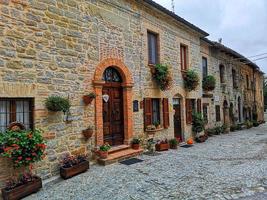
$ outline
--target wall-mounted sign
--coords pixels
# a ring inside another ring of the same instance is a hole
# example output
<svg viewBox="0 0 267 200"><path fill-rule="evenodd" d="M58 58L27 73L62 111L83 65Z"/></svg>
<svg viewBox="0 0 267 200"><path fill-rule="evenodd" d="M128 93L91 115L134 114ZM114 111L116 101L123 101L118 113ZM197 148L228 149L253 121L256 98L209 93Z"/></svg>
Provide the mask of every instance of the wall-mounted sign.
<svg viewBox="0 0 267 200"><path fill-rule="evenodd" d="M134 100L133 103L133 112L138 112L139 110L139 105L138 100Z"/></svg>
<svg viewBox="0 0 267 200"><path fill-rule="evenodd" d="M214 100L216 101L214 102L219 102L220 101L220 97L219 96L215 96Z"/></svg>
<svg viewBox="0 0 267 200"><path fill-rule="evenodd" d="M108 94L104 94L103 96L103 100L107 103L109 99L109 95Z"/></svg>

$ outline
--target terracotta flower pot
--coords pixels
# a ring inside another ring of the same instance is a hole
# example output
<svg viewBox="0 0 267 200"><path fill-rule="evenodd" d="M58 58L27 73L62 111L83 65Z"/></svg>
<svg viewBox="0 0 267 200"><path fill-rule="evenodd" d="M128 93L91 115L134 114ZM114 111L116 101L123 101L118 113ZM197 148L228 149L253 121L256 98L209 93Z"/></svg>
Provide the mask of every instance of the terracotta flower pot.
<svg viewBox="0 0 267 200"><path fill-rule="evenodd" d="M83 98L83 100L86 105L91 104L91 102L92 102L94 98L87 96L89 95L84 95Z"/></svg>
<svg viewBox="0 0 267 200"><path fill-rule="evenodd" d="M86 140L92 137L93 133L93 130L91 129L85 129L87 130L83 130L82 133L84 137Z"/></svg>
<svg viewBox="0 0 267 200"><path fill-rule="evenodd" d="M100 158L105 159L108 157L108 151L98 151L98 154Z"/></svg>
<svg viewBox="0 0 267 200"><path fill-rule="evenodd" d="M156 151L168 151L169 149L169 144L167 143L160 143L162 144L157 144L155 145L156 149Z"/></svg>
<svg viewBox="0 0 267 200"><path fill-rule="evenodd" d="M140 148L140 144L132 144L132 148L135 150L138 150Z"/></svg>
<svg viewBox="0 0 267 200"><path fill-rule="evenodd" d="M23 185L22 185L10 190L2 189L2 195L4 200L15 200L22 199L22 198L27 196L38 191L41 187L42 189L42 182L41 178L37 177L34 180Z"/></svg>
<svg viewBox="0 0 267 200"><path fill-rule="evenodd" d="M74 176L84 172L88 170L89 168L89 161L84 161L80 163L69 168L65 168L61 167L60 170L60 174L63 179L67 179Z"/></svg>

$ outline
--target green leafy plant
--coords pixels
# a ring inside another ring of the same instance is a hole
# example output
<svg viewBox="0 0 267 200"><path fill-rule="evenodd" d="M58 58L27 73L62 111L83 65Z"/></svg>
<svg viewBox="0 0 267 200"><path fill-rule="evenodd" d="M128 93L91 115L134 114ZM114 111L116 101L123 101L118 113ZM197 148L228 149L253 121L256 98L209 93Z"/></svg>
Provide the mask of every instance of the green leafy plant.
<svg viewBox="0 0 267 200"><path fill-rule="evenodd" d="M170 89L172 82L172 78L167 65L158 64L154 66L155 68L155 73L153 75L154 80L156 81L162 91L164 91Z"/></svg>
<svg viewBox="0 0 267 200"><path fill-rule="evenodd" d="M228 125L224 124L221 126L221 133L227 133Z"/></svg>
<svg viewBox="0 0 267 200"><path fill-rule="evenodd" d="M253 127L253 123L251 121L247 120L245 123L246 128L249 129Z"/></svg>
<svg viewBox="0 0 267 200"><path fill-rule="evenodd" d="M96 94L93 92L92 92L87 95L87 96L91 98L96 98Z"/></svg>
<svg viewBox="0 0 267 200"><path fill-rule="evenodd" d="M198 74L195 71L191 70L187 70L189 71L185 72L184 77L184 84L185 88L189 91L195 90L199 84L199 78Z"/></svg>
<svg viewBox="0 0 267 200"><path fill-rule="evenodd" d="M211 91L215 89L216 85L216 80L214 76L210 75L209 75L205 77L204 76L202 83L202 88L206 91Z"/></svg>
<svg viewBox="0 0 267 200"><path fill-rule="evenodd" d="M175 138L169 140L169 144L172 146L178 145L178 140Z"/></svg>
<svg viewBox="0 0 267 200"><path fill-rule="evenodd" d="M3 151L0 155L2 157L10 158L12 161L15 168L17 168L23 166L28 166L31 164L42 160L44 156L44 152L46 148L45 142L41 134L41 131L37 129L33 130L35 131L8 131L5 133L0 134L0 145L4 147Z"/></svg>
<svg viewBox="0 0 267 200"><path fill-rule="evenodd" d="M193 113L192 127L192 131L195 133L199 133L203 131L204 129L205 122L201 113L199 113L195 112L196 113Z"/></svg>
<svg viewBox="0 0 267 200"><path fill-rule="evenodd" d="M45 105L48 110L56 112L61 111L65 112L64 113L69 111L70 107L70 103L69 99L58 96L52 96L48 97L45 101Z"/></svg>
<svg viewBox="0 0 267 200"><path fill-rule="evenodd" d="M105 144L101 146L100 146L99 150L100 148L100 151L105 151L105 152L111 149L111 146L107 143Z"/></svg>
<svg viewBox="0 0 267 200"><path fill-rule="evenodd" d="M141 143L141 139L137 138L133 138L131 143L134 144L140 144Z"/></svg>
<svg viewBox="0 0 267 200"><path fill-rule="evenodd" d="M159 123L161 122L157 121L153 124L157 127L161 124Z"/></svg>

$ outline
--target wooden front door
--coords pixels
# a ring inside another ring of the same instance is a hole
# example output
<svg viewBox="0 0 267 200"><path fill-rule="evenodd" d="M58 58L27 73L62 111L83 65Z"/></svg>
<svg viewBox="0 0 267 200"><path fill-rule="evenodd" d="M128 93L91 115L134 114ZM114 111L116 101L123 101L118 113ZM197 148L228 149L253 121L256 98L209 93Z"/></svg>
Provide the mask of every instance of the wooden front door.
<svg viewBox="0 0 267 200"><path fill-rule="evenodd" d="M182 130L181 121L181 108L180 99L173 99L173 103L174 115L173 119L174 123L174 134L175 138L176 138L180 141L182 142L183 140Z"/></svg>
<svg viewBox="0 0 267 200"><path fill-rule="evenodd" d="M103 122L104 142L114 146L123 144L124 138L124 133L123 112L123 99L122 88L119 86L113 86L109 87L104 87L103 90L103 95L107 95L109 96L108 101L103 100Z"/></svg>

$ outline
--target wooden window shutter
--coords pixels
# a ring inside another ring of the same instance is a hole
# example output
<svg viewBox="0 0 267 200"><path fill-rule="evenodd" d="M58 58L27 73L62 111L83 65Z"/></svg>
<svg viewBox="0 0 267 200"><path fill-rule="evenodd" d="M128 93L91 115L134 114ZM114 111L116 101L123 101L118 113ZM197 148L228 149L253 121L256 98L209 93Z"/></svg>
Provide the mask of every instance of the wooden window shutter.
<svg viewBox="0 0 267 200"><path fill-rule="evenodd" d="M164 98L162 102L163 104L163 124L164 128L168 128L170 124L169 121L169 105L168 98Z"/></svg>
<svg viewBox="0 0 267 200"><path fill-rule="evenodd" d="M202 112L201 105L201 99L198 99L197 102L197 112L200 113Z"/></svg>
<svg viewBox="0 0 267 200"><path fill-rule="evenodd" d="M187 124L191 124L192 122L192 104L191 99L186 99L186 120Z"/></svg>
<svg viewBox="0 0 267 200"><path fill-rule="evenodd" d="M145 128L149 125L153 124L152 123L152 99L150 98L145 98L144 101L144 124Z"/></svg>

